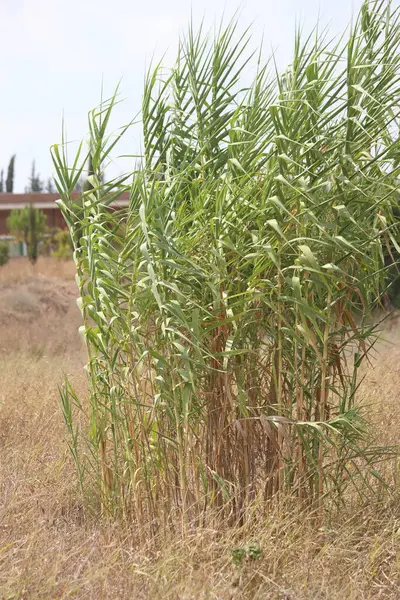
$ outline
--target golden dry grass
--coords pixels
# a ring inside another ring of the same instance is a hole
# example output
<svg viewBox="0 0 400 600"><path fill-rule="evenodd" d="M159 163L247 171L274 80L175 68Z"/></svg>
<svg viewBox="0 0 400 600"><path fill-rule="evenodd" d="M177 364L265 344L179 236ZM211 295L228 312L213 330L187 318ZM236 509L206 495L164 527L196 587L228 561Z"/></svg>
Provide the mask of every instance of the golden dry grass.
<svg viewBox="0 0 400 600"><path fill-rule="evenodd" d="M40 256L35 265L32 265L26 257L16 258L11 259L8 263L0 268L0 282L17 282L25 280L27 277L36 276L56 277L61 280L72 280L75 275L75 264L71 261L62 261L56 260L50 257Z"/></svg>
<svg viewBox="0 0 400 600"><path fill-rule="evenodd" d="M82 369L84 353L77 329L81 319L74 300L73 264L47 260L39 262L33 278L30 266L19 260L0 270L0 293L12 292L16 298L22 292L24 310L15 309L13 317L0 322L0 600L48 600L74 598L85 600L146 598L167 600L212 599L272 599L301 600L310 598L331 600L400 598L400 500L394 485L391 491L371 494L369 502L361 504L351 495L336 517L322 529L316 528L311 515L298 513L285 503L264 515L256 507L247 525L239 531L193 529L184 540L172 533L161 538L144 541L141 532L125 523L99 521L84 509L77 488L77 479L67 446L67 437L59 404L57 387L66 372L81 395L85 394L86 382ZM370 407L378 443L397 443L400 413L397 391L400 385L400 328L394 320L386 336L392 344L382 344L373 366L367 371L363 389L363 399ZM263 553L257 561L246 561L240 569L232 563L231 550L256 539ZM396 462L387 464L388 476L396 483ZM43 290L55 301L45 303L40 297ZM62 268L61 279L54 277Z"/></svg>

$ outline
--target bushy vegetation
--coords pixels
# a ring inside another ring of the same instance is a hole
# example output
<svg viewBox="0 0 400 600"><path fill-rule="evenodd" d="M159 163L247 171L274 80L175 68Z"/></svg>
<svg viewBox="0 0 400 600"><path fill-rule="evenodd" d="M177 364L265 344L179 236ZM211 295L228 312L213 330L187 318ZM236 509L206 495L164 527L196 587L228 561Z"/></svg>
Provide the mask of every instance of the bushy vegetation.
<svg viewBox="0 0 400 600"><path fill-rule="evenodd" d="M235 22L212 37L191 27L180 43L178 59L170 72L158 66L147 75L142 107L144 157L142 167L131 177L102 183L101 170L119 138L107 138L107 126L116 97L90 113L91 190L82 193L82 202L74 202L71 195L87 161L81 146L73 164L68 164L63 146L52 147L61 207L73 239L88 356L90 400L88 407L67 382L62 392L64 415L71 434L71 448L84 492L93 491L104 509L147 523L152 531L178 513L183 530L198 518L205 522L216 508L229 522L242 522L250 502L289 494L323 512L325 497L341 502L347 485L354 482L361 495L372 477L380 478L377 462L389 455L391 450L370 445L365 422L356 400L360 368L375 340L369 317L387 288L387 252L398 247L399 151L398 143L400 34L397 10L392 13L386 2L365 2L347 41L332 43L315 31L305 42L296 34L292 64L281 75L248 52L248 33L239 36ZM111 213L107 205L123 191L130 190L130 208ZM240 81L244 69L255 62L258 72L248 88ZM87 431L78 430L76 410L87 416Z"/></svg>
<svg viewBox="0 0 400 600"><path fill-rule="evenodd" d="M46 228L46 216L43 211L36 209L32 204L20 209L16 209L12 210L7 220L7 225L10 232L17 239L25 242L27 246L27 253L30 261L33 265L38 258L39 244L43 239Z"/></svg>
<svg viewBox="0 0 400 600"><path fill-rule="evenodd" d="M0 266L7 264L9 260L9 246L7 242L5 241L0 241Z"/></svg>
<svg viewBox="0 0 400 600"><path fill-rule="evenodd" d="M58 229L51 238L51 242L54 247L51 253L52 256L60 260L68 260L72 259L73 250L72 241L70 234L68 230L64 230Z"/></svg>

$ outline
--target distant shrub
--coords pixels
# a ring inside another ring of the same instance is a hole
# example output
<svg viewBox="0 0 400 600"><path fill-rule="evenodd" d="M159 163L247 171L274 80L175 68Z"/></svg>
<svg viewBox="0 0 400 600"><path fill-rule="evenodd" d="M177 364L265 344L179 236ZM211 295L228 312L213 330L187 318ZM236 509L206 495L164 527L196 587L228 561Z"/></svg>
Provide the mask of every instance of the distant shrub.
<svg viewBox="0 0 400 600"><path fill-rule="evenodd" d="M46 216L43 211L36 209L32 204L20 210L16 209L12 211L7 219L7 223L10 233L18 240L23 240L27 246L28 257L32 264L36 262L38 255L39 245L43 240L46 229Z"/></svg>
<svg viewBox="0 0 400 600"><path fill-rule="evenodd" d="M68 230L59 230L53 237L52 241L55 246L55 250L52 251L52 256L61 260L67 260L72 258L72 254L73 250L71 237Z"/></svg>
<svg viewBox="0 0 400 600"><path fill-rule="evenodd" d="M8 243L4 241L0 241L0 266L5 265L9 260L9 247Z"/></svg>

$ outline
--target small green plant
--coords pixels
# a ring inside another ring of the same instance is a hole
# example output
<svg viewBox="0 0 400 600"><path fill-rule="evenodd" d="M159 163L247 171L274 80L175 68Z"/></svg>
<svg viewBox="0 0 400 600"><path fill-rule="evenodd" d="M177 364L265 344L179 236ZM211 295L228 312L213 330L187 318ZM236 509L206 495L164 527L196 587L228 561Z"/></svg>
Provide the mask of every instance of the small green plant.
<svg viewBox="0 0 400 600"><path fill-rule="evenodd" d="M4 241L0 241L0 266L5 265L9 260L9 247L8 243Z"/></svg>
<svg viewBox="0 0 400 600"><path fill-rule="evenodd" d="M17 240L21 240L25 242L27 246L28 257L32 264L37 261L39 244L43 239L46 228L46 217L44 213L31 204L21 209L16 209L11 212L7 220L7 224L10 232Z"/></svg>
<svg viewBox="0 0 400 600"><path fill-rule="evenodd" d="M262 555L262 549L257 541L253 541L248 544L247 545L233 548L232 553L232 560L235 565L242 566L245 561L254 561L260 559Z"/></svg>

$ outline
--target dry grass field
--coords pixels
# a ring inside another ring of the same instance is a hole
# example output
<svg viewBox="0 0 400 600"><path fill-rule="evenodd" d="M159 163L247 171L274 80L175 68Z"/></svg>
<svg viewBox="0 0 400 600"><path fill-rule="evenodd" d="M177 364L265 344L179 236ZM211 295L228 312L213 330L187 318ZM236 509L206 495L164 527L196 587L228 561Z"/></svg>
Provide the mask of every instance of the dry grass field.
<svg viewBox="0 0 400 600"><path fill-rule="evenodd" d="M254 515L239 532L214 529L193 529L183 541L178 535L144 541L142 532L131 528L128 524L96 519L82 504L73 464L67 446L68 439L59 403L58 386L66 373L81 395L85 394L86 383L83 368L85 354L78 333L80 314L77 308L73 264L41 259L34 269L21 258L0 269L0 600L49 600L75 598L84 600L141 599L186 600L193 599L271 599L302 600L311 598L333 600L400 598L400 495L396 492L397 464L392 459L385 467L390 489L374 487L367 501L361 502L350 494L345 504L324 528L316 527L311 514L299 513L283 501L267 514L254 509ZM362 387L362 400L368 407L378 444L397 443L400 420L400 326L392 319ZM258 560L246 560L239 568L232 560L232 550L256 539L261 551Z"/></svg>

